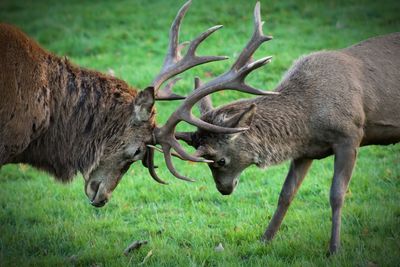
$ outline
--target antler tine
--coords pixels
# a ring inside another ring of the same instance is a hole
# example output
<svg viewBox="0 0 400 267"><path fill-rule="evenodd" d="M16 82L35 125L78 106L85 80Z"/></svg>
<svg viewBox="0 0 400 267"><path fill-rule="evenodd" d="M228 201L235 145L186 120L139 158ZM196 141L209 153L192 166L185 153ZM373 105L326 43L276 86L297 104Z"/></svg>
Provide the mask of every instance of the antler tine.
<svg viewBox="0 0 400 267"><path fill-rule="evenodd" d="M233 89L243 92L259 95L275 94L279 94L279 92L269 91L263 91L250 86L245 83L245 79L252 71L257 69L271 62L272 58L271 56L267 56L256 61L249 63L241 68L237 73L237 78L230 84L230 88Z"/></svg>
<svg viewBox="0 0 400 267"><path fill-rule="evenodd" d="M168 82L163 88L164 89L159 90L157 94L157 100L176 100L185 99L185 97L178 95L172 92L172 87L181 79L180 77L176 77Z"/></svg>
<svg viewBox="0 0 400 267"><path fill-rule="evenodd" d="M195 79L195 89L169 118L166 123L162 127L154 129L154 135L157 143L161 145L168 168L173 175L179 179L188 180L188 178L179 174L175 169L172 163L171 156L171 149L173 149L183 158L187 160L199 162L210 162L202 158L190 155L181 147L174 134L176 127L179 122L183 121L202 129L217 133L231 134L241 132L249 128L227 128L211 124L194 117L191 111L192 107L199 101L210 94L221 90L230 89L258 95L273 94L279 94L275 92L268 92L257 89L245 84L245 79L248 74L271 61L271 57L266 57L251 63L251 57L258 47L264 42L271 39L271 37L262 35L262 25L260 13L260 5L258 1L254 10L254 19L255 29L252 37L229 71L219 76L205 84L201 85L199 78ZM203 36L199 36L191 45L187 51L191 51L197 47L196 40L202 40ZM189 52L186 56L195 52Z"/></svg>
<svg viewBox="0 0 400 267"><path fill-rule="evenodd" d="M159 178L155 171L154 160L154 149L164 154L164 157L167 164L167 167L174 176L180 179L187 181L193 182L195 181L191 179L178 173L173 165L171 155L179 158L183 160L190 160L196 162L203 162L210 163L214 162L210 160L206 160L202 158L195 157L191 155L186 153L180 146L178 142L174 144L170 145L164 145L162 149L151 145L147 145L147 151L146 164L144 164L148 169L150 174L154 180L162 184L167 184L166 182ZM170 151L172 147L177 149L185 158L184 158L179 154Z"/></svg>
<svg viewBox="0 0 400 267"><path fill-rule="evenodd" d="M154 149L155 148L147 146L149 147L146 147L146 156L145 158L146 162L142 165L145 165L147 167L152 178L159 183L164 184L168 184L168 183L159 178L155 170L154 161Z"/></svg>
<svg viewBox="0 0 400 267"><path fill-rule="evenodd" d="M232 69L238 70L248 63L250 60L251 62L251 57L261 44L272 39L272 36L265 36L263 33L262 27L263 23L261 20L260 9L260 2L258 1L254 9L254 30L252 38L250 40L245 47L242 52L239 56L234 64L233 63Z"/></svg>
<svg viewBox="0 0 400 267"><path fill-rule="evenodd" d="M167 53L166 57L164 61L164 65L169 65L174 63L174 62L177 58L179 51L178 49L181 48L181 50L184 46L179 47L179 36L181 23L184 17L192 2L193 1L189 0L184 4L178 12L171 26L169 34L169 44Z"/></svg>
<svg viewBox="0 0 400 267"><path fill-rule="evenodd" d="M147 168L148 168L150 174L153 179L159 183L167 185L168 183L161 179L157 174L155 170L156 166L154 164L154 150L156 150L164 154L164 153L163 149L161 149L155 146L149 145L147 145L146 150L146 156L142 163ZM179 155L179 154L173 152L170 154L181 159L186 160ZM181 179L188 181L193 181L193 180L183 176L179 174L176 174L183 178ZM172 160L170 160L171 162L169 165L170 167L171 165L174 170L173 163L172 165Z"/></svg>
<svg viewBox="0 0 400 267"><path fill-rule="evenodd" d="M228 59L228 57L224 56L205 56L199 57L195 56L196 50L201 43L203 41L213 33L223 27L223 25L217 25L210 28L206 31L201 34L195 39L191 42L190 43L186 56L188 57L192 57L203 63L210 62L208 61L223 60Z"/></svg>
<svg viewBox="0 0 400 267"><path fill-rule="evenodd" d="M170 39L167 54L160 72L152 82L152 86L155 88L156 100L172 100L185 98L174 94L171 96L159 91L160 86L167 80L174 76L187 70L195 66L214 61L228 59L224 56L196 56L195 52L197 48L201 43L203 41L213 33L222 27L222 25L215 26L210 28L191 42L179 44L179 32L182 21L192 1L190 0L185 3L179 11L171 26L169 37ZM180 54L181 50L189 43L189 47L186 53L183 57Z"/></svg>
<svg viewBox="0 0 400 267"><path fill-rule="evenodd" d="M199 100L199 110L201 114L202 115L203 115L207 112L213 110L213 107L210 95L208 95ZM194 83L195 83L194 89L196 90L197 89L201 86L201 81L199 77L195 77Z"/></svg>
<svg viewBox="0 0 400 267"><path fill-rule="evenodd" d="M150 145L146 145L151 148L152 148L156 151L161 152L159 153L163 153L163 150L160 148L156 146ZM185 160L182 156L176 153L172 152L171 155L178 158L182 160Z"/></svg>
<svg viewBox="0 0 400 267"><path fill-rule="evenodd" d="M191 179L178 173L173 165L171 155L171 147L169 146L163 146L163 152L167 167L172 174L179 179L191 182L193 182L195 181Z"/></svg>
<svg viewBox="0 0 400 267"><path fill-rule="evenodd" d="M213 162L212 160L208 160L206 159L193 156L187 153L175 139L171 144L171 146L175 151L181 155L180 159L181 158L194 162L210 163L214 163Z"/></svg>

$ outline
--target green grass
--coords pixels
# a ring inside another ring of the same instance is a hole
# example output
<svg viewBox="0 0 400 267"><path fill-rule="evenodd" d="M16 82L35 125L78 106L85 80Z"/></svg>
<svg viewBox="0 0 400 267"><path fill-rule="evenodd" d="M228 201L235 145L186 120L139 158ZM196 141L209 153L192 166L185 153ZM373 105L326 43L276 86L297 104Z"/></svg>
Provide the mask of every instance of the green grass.
<svg viewBox="0 0 400 267"><path fill-rule="evenodd" d="M187 183L174 179L168 172L158 156L160 176L171 182L165 187L154 182L140 163L134 164L115 191L111 202L101 210L90 206L83 191L83 180L80 176L67 186L54 182L50 176L24 165L6 165L0 171L0 266L36 265L41 266L77 265L86 266L128 266L140 264L150 250L153 254L143 265L150 266L343 266L398 266L400 261L400 144L394 146L362 148L346 199L343 215L341 252L334 257L325 258L330 232L329 188L333 169L333 158L316 161L293 203L276 238L271 244L263 245L258 241L275 209L280 189L287 170L287 163L264 170L249 168L242 174L240 186L232 196L223 197L216 190L207 166L176 162L177 167L185 174L199 178L197 183ZM66 55L77 64L102 71L113 69L117 76L139 88L144 88L158 71L163 60L169 24L183 1L67 1L40 1L2 0L0 4L0 21L16 24L46 48L58 55ZM400 30L400 1L394 1L275 1L262 1L262 15L265 21L265 32L274 36L274 40L261 47L255 57L274 55L274 62L249 77L249 83L260 88L273 88L296 58L311 51L342 48L372 36ZM182 28L182 40L192 38L213 24L224 24L225 28L209 39L200 49L200 53L236 56L252 32L252 9L255 1L226 1L198 0L193 3ZM185 74L176 91L184 94L191 90L193 75L204 77L221 73L231 65L231 61L205 65ZM248 96L234 92L220 92L212 96L217 105ZM127 257L122 254L125 247L138 238L149 240L149 244ZM173 110L177 103L158 103L158 120L161 124ZM222 252L215 252L213 248L221 242L226 249Z"/></svg>

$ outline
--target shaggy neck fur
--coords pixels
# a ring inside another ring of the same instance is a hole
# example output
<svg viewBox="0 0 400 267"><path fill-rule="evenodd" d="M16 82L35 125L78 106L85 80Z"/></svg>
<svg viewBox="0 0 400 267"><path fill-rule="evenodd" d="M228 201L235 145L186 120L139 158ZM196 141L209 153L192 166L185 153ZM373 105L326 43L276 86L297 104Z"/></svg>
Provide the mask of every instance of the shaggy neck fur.
<svg viewBox="0 0 400 267"><path fill-rule="evenodd" d="M309 130L307 120L308 116L305 116L306 108L299 102L293 101L292 97L283 92L279 95L271 95L245 100L238 101L215 110L209 114L207 120L219 125L224 125L224 119L244 111L253 103L257 105L257 110L250 126L250 129L233 137L237 139L237 145L243 153L243 155L250 155L252 161L259 167L264 167L280 163L286 160L298 157L309 141L307 138Z"/></svg>
<svg viewBox="0 0 400 267"><path fill-rule="evenodd" d="M136 95L136 90L128 90L129 86L121 80L106 76L98 72L82 69L71 64L65 59L53 57L48 58L48 88L43 88L43 93L48 98L49 106L47 124L41 129L37 129L39 137L32 142L24 152L14 162L24 162L48 171L64 182L69 181L79 171L84 174L90 172L98 163L106 141L125 129L128 120L132 113L132 102Z"/></svg>
<svg viewBox="0 0 400 267"><path fill-rule="evenodd" d="M264 167L280 163L284 161L298 157L306 145L308 141L305 137L308 136L309 129L305 120L304 109L301 105L285 105L285 95L279 96L269 96L257 98L248 102L257 104L259 111L255 116L250 129L244 133L244 140L252 140L247 143L249 148L254 154L254 163L260 167Z"/></svg>

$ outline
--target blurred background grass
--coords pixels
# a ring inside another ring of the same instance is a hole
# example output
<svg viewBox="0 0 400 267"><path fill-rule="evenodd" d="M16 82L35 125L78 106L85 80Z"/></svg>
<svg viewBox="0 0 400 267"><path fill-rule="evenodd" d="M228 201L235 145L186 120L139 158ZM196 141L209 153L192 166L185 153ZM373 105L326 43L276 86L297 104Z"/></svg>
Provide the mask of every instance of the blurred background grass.
<svg viewBox="0 0 400 267"><path fill-rule="evenodd" d="M164 186L154 183L140 163L133 165L114 193L111 202L100 210L89 205L83 191L83 180L80 176L68 186L59 184L46 174L24 165L6 165L0 171L0 266L45 265L119 266L140 264L150 250L153 254L144 264L151 266L250 266L254 265L287 266L398 266L400 261L400 194L400 144L394 146L362 148L345 203L342 232L342 250L336 257L325 258L330 232L330 210L328 198L333 164L332 158L316 161L292 205L277 237L271 244L263 245L258 241L274 211L281 186L287 171L287 163L264 170L251 167L242 174L240 185L232 196L223 197L216 190L207 167L176 161L176 167L186 174L198 178L198 182L189 184L174 179L163 165L161 156L157 158L160 176L170 181L170 185ZM169 25L183 1L140 0L130 1L39 1L3 0L0 4L0 21L15 24L47 49L60 56L67 56L78 65L106 72L112 69L116 76L139 88L147 86L161 66L167 42ZM345 1L261 1L264 32L275 38L260 48L255 58L272 54L274 61L249 77L249 83L262 89L273 89L294 60L303 54L322 49L339 49L373 36L400 30L400 1L349 0ZM252 31L252 11L255 1L223 1L199 0L194 2L183 23L181 41L191 39L210 26L220 24L226 25L200 47L200 54L227 55L231 60L199 67L184 74L177 87L178 92L186 94L191 90L195 74L207 80L227 69L247 41ZM220 92L212 96L215 104L223 104L239 98L250 96L234 92ZM122 254L124 248L136 239L147 239L151 243L127 257ZM164 122L178 102L157 103L159 124ZM215 252L213 248L221 242L226 249L222 253ZM192 129L184 124L181 129Z"/></svg>

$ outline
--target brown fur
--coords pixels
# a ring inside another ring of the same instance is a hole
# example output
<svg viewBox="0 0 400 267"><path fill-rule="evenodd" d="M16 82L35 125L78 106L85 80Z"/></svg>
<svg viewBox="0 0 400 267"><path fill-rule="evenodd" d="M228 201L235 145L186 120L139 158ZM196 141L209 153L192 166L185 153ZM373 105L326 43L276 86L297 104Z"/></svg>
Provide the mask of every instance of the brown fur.
<svg viewBox="0 0 400 267"><path fill-rule="evenodd" d="M290 69L276 89L280 94L238 101L206 113L201 119L214 124L233 127L250 126L249 130L243 133L232 135L215 134L200 130L193 134L191 144L198 148L197 154L216 161L210 167L218 189L223 195L232 193L238 182L238 178L243 169L252 164L262 167L292 159L292 165L281 193L278 209L264 237L267 241L274 236L292 199L307 171L313 159L319 159L335 154L335 171L331 193L331 202L333 214L333 224L330 251L335 252L339 244L340 213L348 183L350 179L358 147L372 144L385 145L400 142L400 32L389 35L373 38L339 51L317 52L299 59ZM251 109L251 105L256 105L256 109Z"/></svg>
<svg viewBox="0 0 400 267"><path fill-rule="evenodd" d="M154 122L153 95L149 96L150 90L139 93L121 80L93 71L84 69L74 65L65 58L58 57L44 50L35 42L15 27L5 24L0 25L0 166L7 163L27 163L47 171L63 182L70 181L79 170L88 182L93 174L101 170L101 175L96 175L95 180L108 180L105 194L109 194L116 186L127 164L142 157L145 150L145 143L150 142ZM140 152L136 155L122 155L133 148Z"/></svg>

